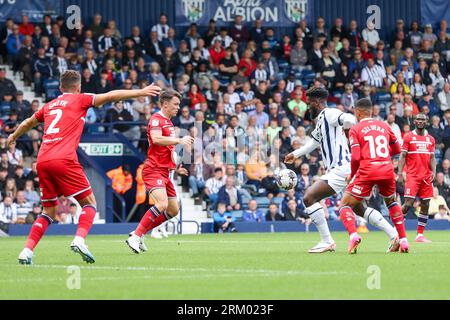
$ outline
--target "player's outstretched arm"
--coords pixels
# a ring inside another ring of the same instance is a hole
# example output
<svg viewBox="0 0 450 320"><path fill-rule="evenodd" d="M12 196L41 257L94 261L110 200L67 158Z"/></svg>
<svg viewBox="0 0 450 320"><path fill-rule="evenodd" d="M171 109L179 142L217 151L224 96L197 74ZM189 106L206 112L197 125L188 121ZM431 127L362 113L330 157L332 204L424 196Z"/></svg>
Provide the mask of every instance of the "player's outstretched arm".
<svg viewBox="0 0 450 320"><path fill-rule="evenodd" d="M14 143L20 137L24 134L26 133L39 124L39 122L34 115L33 115L22 122L16 130L8 137L7 142L8 146Z"/></svg>
<svg viewBox="0 0 450 320"><path fill-rule="evenodd" d="M95 107L100 107L107 103L118 101L131 99L143 96L156 96L160 94L161 88L158 86L152 84L142 89L130 90L115 90L102 94L95 95L94 104Z"/></svg>
<svg viewBox="0 0 450 320"><path fill-rule="evenodd" d="M284 162L287 164L291 164L296 160L294 159L300 158L300 157L310 153L316 149L320 144L317 140L313 139L310 139L305 145L301 147L286 155Z"/></svg>
<svg viewBox="0 0 450 320"><path fill-rule="evenodd" d="M176 137L164 136L163 136L161 131L159 130L154 130L151 132L151 136L153 144L161 146L168 146L180 144L189 147L193 144L194 140L194 138L190 136L185 136L181 138Z"/></svg>

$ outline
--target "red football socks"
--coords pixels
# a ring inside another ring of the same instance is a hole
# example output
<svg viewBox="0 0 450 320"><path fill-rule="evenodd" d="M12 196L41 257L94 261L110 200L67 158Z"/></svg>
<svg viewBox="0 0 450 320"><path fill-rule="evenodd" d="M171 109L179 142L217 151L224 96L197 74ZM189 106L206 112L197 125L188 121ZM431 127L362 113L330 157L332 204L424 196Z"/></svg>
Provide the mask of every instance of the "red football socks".
<svg viewBox="0 0 450 320"><path fill-rule="evenodd" d="M353 211L350 207L346 206L347 207L343 207L339 210L340 214L340 218L349 234L350 235L357 232L355 215Z"/></svg>
<svg viewBox="0 0 450 320"><path fill-rule="evenodd" d="M398 203L397 202L393 202L388 206L389 212L390 217L399 235L400 239L405 238L406 238L406 234L404 222L404 218L403 214L402 209Z"/></svg>
<svg viewBox="0 0 450 320"><path fill-rule="evenodd" d="M82 211L79 217L78 226L76 233L76 236L82 237L84 240L89 232L89 231L92 226L96 214L96 210L95 206L87 205L82 208Z"/></svg>
<svg viewBox="0 0 450 320"><path fill-rule="evenodd" d="M160 225L164 222L169 219L165 212L161 213L157 208L156 206L152 206L146 213L141 220L138 226L135 231L135 234L140 237L148 232L152 229Z"/></svg>
<svg viewBox="0 0 450 320"><path fill-rule="evenodd" d="M33 251L45 232L48 227L53 221L50 217L44 214L40 214L37 218L33 224L28 237L25 247Z"/></svg>
<svg viewBox="0 0 450 320"><path fill-rule="evenodd" d="M425 214L419 213L418 218L417 234L423 234L428 220L428 214Z"/></svg>

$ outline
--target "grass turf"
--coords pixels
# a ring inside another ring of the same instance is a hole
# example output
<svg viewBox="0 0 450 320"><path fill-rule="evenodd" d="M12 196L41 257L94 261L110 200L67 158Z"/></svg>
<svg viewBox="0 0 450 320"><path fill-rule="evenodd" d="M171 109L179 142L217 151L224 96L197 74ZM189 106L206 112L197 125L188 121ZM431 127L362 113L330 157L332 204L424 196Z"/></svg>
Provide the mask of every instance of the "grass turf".
<svg viewBox="0 0 450 320"><path fill-rule="evenodd" d="M346 253L347 235L343 233L333 233L338 245L337 252L317 255L308 254L306 250L315 244L318 237L317 233L280 233L203 235L195 236L175 236L162 240L146 239L150 252L136 255L123 243L127 236L90 236L87 243L98 261L93 265L87 265L81 261L81 257L71 252L69 248L71 237L45 236L36 250L33 267L17 265L17 257L25 241L24 237L0 238L0 299L393 299L450 299L450 277L447 269L450 264L450 232L426 232L434 242L430 244L411 243L411 252L407 254L386 254L387 240L384 234L375 231L364 235L357 255L350 256ZM72 283L67 266L80 266L80 289L69 290L66 282ZM368 289L367 282L372 283L370 265L380 269L380 289ZM413 232L408 235L413 240Z"/></svg>

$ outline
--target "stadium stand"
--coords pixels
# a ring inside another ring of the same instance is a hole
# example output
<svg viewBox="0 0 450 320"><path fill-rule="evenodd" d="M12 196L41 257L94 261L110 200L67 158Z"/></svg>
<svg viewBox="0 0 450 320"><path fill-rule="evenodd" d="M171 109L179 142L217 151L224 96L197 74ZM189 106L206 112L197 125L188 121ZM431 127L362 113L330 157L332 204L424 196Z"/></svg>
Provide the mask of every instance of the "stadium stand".
<svg viewBox="0 0 450 320"><path fill-rule="evenodd" d="M436 140L436 155L439 171L435 183L437 191L431 216L447 219L450 199L450 43L446 21L442 21L440 29L432 30L431 25L419 26L417 22L408 27L400 19L391 35L379 35L373 25L358 28L353 21L336 20L336 25L325 27L323 19L313 26L303 22L280 38L274 37L274 29L262 27L258 31L242 26L239 18L229 27L200 33L194 23L185 34L177 34L164 15L148 34L136 27L131 30L117 30L115 21L104 22L98 14L90 26L82 26L81 30L66 30L62 18L51 22L51 27L9 19L1 28L0 100L1 126L0 151L0 228L7 230L7 224L30 223L39 211L39 189L34 162L43 128L37 128L13 147L6 147L5 139L15 128L18 122L29 116L43 104L59 95L58 75L68 69L77 70L83 76L82 87L85 92L101 93L118 88L125 89L138 88L153 82L162 87L174 87L183 95L182 108L179 115L173 121L183 134L190 134L195 138L194 153L182 157L184 166L191 172L188 178L178 177L185 218L201 222L214 220L214 231L234 231L234 221L296 220L307 225L302 209L303 191L325 171L319 150L287 167L298 172L299 184L295 190L289 193L278 190L272 175L285 166L282 162L285 155L308 141L312 123L306 107L305 91L312 86L324 87L330 91L329 106L352 113L356 98L369 97L375 105L375 116L389 124L399 138L413 129L412 117L420 111L429 115L430 121L428 131ZM88 114L86 132L100 132L110 130L130 141L144 156L148 147L146 125L151 115L159 110L156 100L138 99L105 106ZM59 223L71 223L74 209L63 199ZM336 195L324 202L330 208L329 219L338 219L335 210L341 195ZM382 212L386 212L375 191L371 204ZM195 152L209 148L216 151L204 157ZM402 198L403 190L399 183L397 191ZM410 212L408 218L416 218L415 212ZM135 172L131 172L135 186Z"/></svg>

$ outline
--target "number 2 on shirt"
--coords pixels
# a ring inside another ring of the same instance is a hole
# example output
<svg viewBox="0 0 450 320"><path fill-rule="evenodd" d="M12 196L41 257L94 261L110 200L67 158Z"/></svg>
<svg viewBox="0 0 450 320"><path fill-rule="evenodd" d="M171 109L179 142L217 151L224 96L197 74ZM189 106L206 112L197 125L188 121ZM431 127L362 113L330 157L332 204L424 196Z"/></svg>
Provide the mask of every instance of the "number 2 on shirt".
<svg viewBox="0 0 450 320"><path fill-rule="evenodd" d="M59 133L60 129L55 127L61 118L63 113L64 112L60 109L53 109L55 110L51 110L49 114L52 115L56 115L55 117L49 126L46 132L48 134L55 134Z"/></svg>

